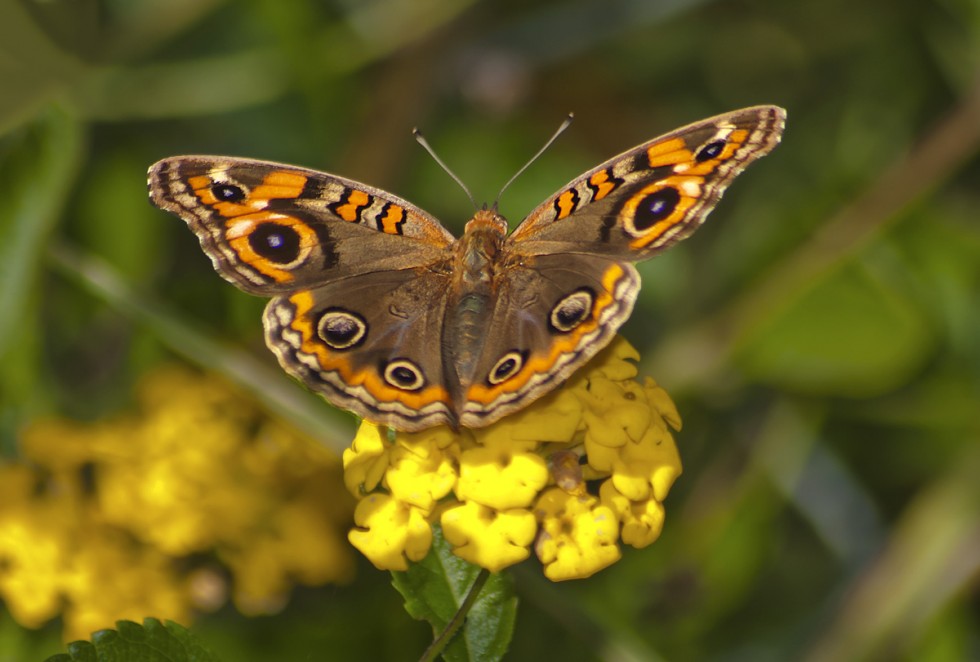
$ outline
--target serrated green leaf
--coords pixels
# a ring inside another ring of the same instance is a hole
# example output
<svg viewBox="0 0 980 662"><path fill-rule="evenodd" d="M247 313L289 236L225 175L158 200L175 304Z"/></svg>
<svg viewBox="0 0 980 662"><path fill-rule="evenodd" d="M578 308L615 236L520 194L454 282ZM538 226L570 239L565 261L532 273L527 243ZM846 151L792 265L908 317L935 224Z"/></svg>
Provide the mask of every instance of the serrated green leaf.
<svg viewBox="0 0 980 662"><path fill-rule="evenodd" d="M93 633L91 642L83 641L73 642L68 645L68 653L48 657L47 662L219 662L218 658L204 647L185 627L171 621L164 624L153 618L146 618L142 625L129 621L117 621L115 630L108 629Z"/></svg>
<svg viewBox="0 0 980 662"><path fill-rule="evenodd" d="M408 572L393 572L393 586L404 596L406 611L415 618L428 621L437 635L444 630L460 607L481 571L479 567L468 563L452 553L451 547L443 538L440 529L436 528L432 549L422 562L412 565ZM508 574L496 573L490 576L469 612L463 626L442 653L444 659L454 662L473 660L500 660L505 653L512 637L517 605L512 578Z"/></svg>

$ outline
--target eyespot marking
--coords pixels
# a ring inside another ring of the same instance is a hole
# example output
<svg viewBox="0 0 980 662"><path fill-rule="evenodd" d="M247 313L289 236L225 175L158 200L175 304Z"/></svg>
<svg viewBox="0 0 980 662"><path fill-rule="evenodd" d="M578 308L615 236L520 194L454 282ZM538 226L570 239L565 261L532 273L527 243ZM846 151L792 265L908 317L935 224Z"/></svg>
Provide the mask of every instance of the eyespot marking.
<svg viewBox="0 0 980 662"><path fill-rule="evenodd" d="M211 188L211 192L215 199L220 202L224 202L237 203L243 200L246 196L244 189L239 186L221 182L212 184Z"/></svg>
<svg viewBox="0 0 980 662"><path fill-rule="evenodd" d="M518 373L523 367L525 363L527 352L525 351L510 350L501 357L495 364L486 378L490 385L498 385L509 379Z"/></svg>
<svg viewBox="0 0 980 662"><path fill-rule="evenodd" d="M412 362L405 359L395 359L388 362L384 365L383 376L386 382L390 385L401 390L410 391L416 391L422 388L425 384L425 379L421 369Z"/></svg>
<svg viewBox="0 0 980 662"><path fill-rule="evenodd" d="M249 245L256 254L272 262L282 265L288 265L292 263L299 257L301 245L299 233L293 228L287 225L273 222L259 224L248 236Z"/></svg>
<svg viewBox="0 0 980 662"><path fill-rule="evenodd" d="M655 224L671 215L681 200L681 194L676 188L668 186L647 195L637 204L635 214L632 219L632 228L637 234L641 234L652 228Z"/></svg>
<svg viewBox="0 0 980 662"><path fill-rule="evenodd" d="M589 288L581 288L562 298L552 307L549 318L550 325L553 330L560 333L569 333L591 316L594 307L595 293Z"/></svg>
<svg viewBox="0 0 980 662"><path fill-rule="evenodd" d="M339 308L330 308L323 312L317 324L317 334L321 340L333 349L340 350L350 349L359 345L363 342L367 335L368 327L364 319L360 316L350 311Z"/></svg>
<svg viewBox="0 0 980 662"><path fill-rule="evenodd" d="M700 163L706 161L716 158L722 153L726 145L726 141L722 140L715 140L705 145L699 150L695 156L695 160Z"/></svg>

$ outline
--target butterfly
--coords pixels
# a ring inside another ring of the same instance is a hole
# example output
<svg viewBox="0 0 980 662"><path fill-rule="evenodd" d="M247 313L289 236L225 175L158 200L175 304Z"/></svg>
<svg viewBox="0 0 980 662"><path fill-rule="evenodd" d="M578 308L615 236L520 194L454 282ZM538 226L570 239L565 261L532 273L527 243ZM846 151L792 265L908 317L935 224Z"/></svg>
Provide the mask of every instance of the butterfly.
<svg viewBox="0 0 980 662"><path fill-rule="evenodd" d="M478 210L457 239L431 215L388 192L330 174L277 163L221 156L175 156L149 167L148 186L151 203L186 220L220 275L249 294L271 297L264 313L265 340L285 370L330 402L373 422L408 432L443 424L459 429L484 427L548 394L610 342L633 308L641 283L633 263L653 257L690 235L703 223L733 178L779 143L786 112L777 106L756 106L702 120L635 147L580 175L536 208L508 235L508 223L495 208Z"/></svg>

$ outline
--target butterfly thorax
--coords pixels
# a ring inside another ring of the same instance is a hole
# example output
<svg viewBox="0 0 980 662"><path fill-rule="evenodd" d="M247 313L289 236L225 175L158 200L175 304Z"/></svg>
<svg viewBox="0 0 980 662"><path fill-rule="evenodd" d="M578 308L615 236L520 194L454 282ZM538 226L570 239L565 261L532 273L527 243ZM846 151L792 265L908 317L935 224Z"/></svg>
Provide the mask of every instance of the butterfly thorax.
<svg viewBox="0 0 980 662"><path fill-rule="evenodd" d="M507 220L491 210L479 210L467 224L463 235L454 246L452 277L446 314L443 348L443 361L446 371L456 373L447 376L454 402L462 404L463 392L473 381L475 368L485 341L492 309L493 292L498 262L507 230Z"/></svg>

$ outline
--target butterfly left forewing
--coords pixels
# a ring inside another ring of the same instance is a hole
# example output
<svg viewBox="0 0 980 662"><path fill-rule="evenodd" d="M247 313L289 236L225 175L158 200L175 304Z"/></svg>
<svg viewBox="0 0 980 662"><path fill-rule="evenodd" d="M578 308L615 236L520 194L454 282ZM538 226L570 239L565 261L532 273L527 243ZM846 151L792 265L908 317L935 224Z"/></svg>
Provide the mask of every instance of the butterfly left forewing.
<svg viewBox="0 0 980 662"><path fill-rule="evenodd" d="M429 264L440 259L455 238L429 215L404 200L373 187L325 173L278 163L229 157L181 156L161 160L149 168L148 185L152 204L180 216L197 235L220 275L249 293L268 296L380 270L395 270Z"/></svg>
<svg viewBox="0 0 980 662"><path fill-rule="evenodd" d="M785 111L775 106L759 106L740 110L697 122L629 150L577 178L533 211L509 237L508 244L513 250L528 254L587 252L628 260L638 260L648 258L690 235L702 224L730 182L752 162L768 153L778 144L784 127Z"/></svg>

